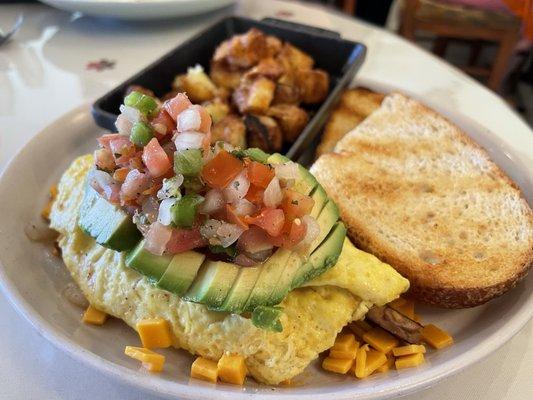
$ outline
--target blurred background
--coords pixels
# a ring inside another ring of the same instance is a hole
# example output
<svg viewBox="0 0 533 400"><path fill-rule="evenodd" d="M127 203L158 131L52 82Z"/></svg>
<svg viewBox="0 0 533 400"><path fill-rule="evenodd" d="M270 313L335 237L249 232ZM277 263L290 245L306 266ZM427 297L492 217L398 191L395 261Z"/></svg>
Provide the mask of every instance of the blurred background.
<svg viewBox="0 0 533 400"><path fill-rule="evenodd" d="M316 3L321 3L329 7L334 7L347 14L393 31L451 63L504 97L508 103L520 113L533 125L533 0L307 0Z"/></svg>

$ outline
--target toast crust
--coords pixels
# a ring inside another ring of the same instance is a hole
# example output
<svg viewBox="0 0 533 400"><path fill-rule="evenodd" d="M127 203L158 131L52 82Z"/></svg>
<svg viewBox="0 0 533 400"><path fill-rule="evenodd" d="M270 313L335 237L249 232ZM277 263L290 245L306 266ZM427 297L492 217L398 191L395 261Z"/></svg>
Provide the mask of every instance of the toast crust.
<svg viewBox="0 0 533 400"><path fill-rule="evenodd" d="M313 167L312 171L338 205L343 219L347 223L349 235L360 248L370 252L391 265L411 281L411 295L433 305L449 308L461 308L479 305L508 291L527 275L533 261L533 214L518 187L502 170L491 161L486 151L450 122L432 110L415 101L394 93L386 99L381 107L341 140L333 153L322 156ZM420 161L429 169L429 174L418 168ZM436 129L429 135L421 127ZM468 200L470 195L481 205ZM496 213L490 208L499 207Z"/></svg>

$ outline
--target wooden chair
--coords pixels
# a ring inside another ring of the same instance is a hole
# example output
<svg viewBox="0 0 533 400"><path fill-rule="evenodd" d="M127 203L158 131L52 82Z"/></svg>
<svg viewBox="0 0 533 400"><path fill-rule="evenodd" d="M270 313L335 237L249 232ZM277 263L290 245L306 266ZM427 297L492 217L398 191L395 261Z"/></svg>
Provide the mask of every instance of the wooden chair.
<svg viewBox="0 0 533 400"><path fill-rule="evenodd" d="M415 32L424 31L437 35L437 39L434 43L433 52L437 55L444 57L449 39L456 40L468 40L471 44L471 50L468 65L461 67L464 71L472 75L487 77L487 86L498 93L501 89L503 80L514 49L520 37L520 31L521 23L519 18L509 14L494 12L448 4L434 0L405 0L400 31L402 35L411 41L415 41ZM493 65L489 68L483 68L476 65L478 57L485 42L497 43L498 49Z"/></svg>

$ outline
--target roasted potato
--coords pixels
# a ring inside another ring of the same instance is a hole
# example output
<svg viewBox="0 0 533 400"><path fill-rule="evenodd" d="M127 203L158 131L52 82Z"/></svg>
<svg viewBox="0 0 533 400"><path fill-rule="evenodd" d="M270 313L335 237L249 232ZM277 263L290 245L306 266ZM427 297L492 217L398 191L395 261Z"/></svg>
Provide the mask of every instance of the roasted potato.
<svg viewBox="0 0 533 400"><path fill-rule="evenodd" d="M296 84L292 73L288 74L285 74L280 77L277 82L273 100L271 104L299 104L300 100L300 89Z"/></svg>
<svg viewBox="0 0 533 400"><path fill-rule="evenodd" d="M185 92L189 98L194 103L199 103L213 99L217 93L217 88L200 65L196 65L195 67L189 68L186 74L177 76L174 81L172 88Z"/></svg>
<svg viewBox="0 0 533 400"><path fill-rule="evenodd" d="M322 102L327 96L329 89L329 76L325 71L318 69L311 70L300 70L295 73L296 83L300 92L300 98L303 103L312 104Z"/></svg>
<svg viewBox="0 0 533 400"><path fill-rule="evenodd" d="M308 54L297 48L288 43L284 43L282 48L277 57L278 61L284 66L286 70L292 69L293 70L308 70L313 68L314 64L314 60Z"/></svg>
<svg viewBox="0 0 533 400"><path fill-rule="evenodd" d="M263 58L267 57L269 53L267 45L266 35L257 29L253 28L243 34L234 36L221 44L215 51L213 59L216 62L224 61L230 66L237 68L249 68L255 65Z"/></svg>
<svg viewBox="0 0 533 400"><path fill-rule="evenodd" d="M298 136L308 123L309 119L308 113L298 106L289 104L279 104L269 108L267 115L274 118L278 123L283 134L283 139L288 142L292 143L296 140Z"/></svg>
<svg viewBox="0 0 533 400"><path fill-rule="evenodd" d="M265 77L275 81L284 73L284 68L279 62L272 58L265 58L259 62L256 66L246 72L244 76L244 80L253 80L259 77Z"/></svg>
<svg viewBox="0 0 533 400"><path fill-rule="evenodd" d="M208 112L210 114L213 124L215 124L221 120L225 117L230 113L230 108L229 104L225 101L219 98L216 98L211 101L205 102L202 105Z"/></svg>
<svg viewBox="0 0 533 400"><path fill-rule="evenodd" d="M269 57L273 57L277 55L281 50L282 46L282 41L276 37L274 36L268 35L266 38L266 43L268 54Z"/></svg>
<svg viewBox="0 0 533 400"><path fill-rule="evenodd" d="M239 111L241 114L250 113L264 114L266 112L270 105L274 96L276 85L272 80L262 77L250 82L242 82L240 86L233 92L233 100Z"/></svg>
<svg viewBox="0 0 533 400"><path fill-rule="evenodd" d="M283 140L281 131L278 125L274 119L266 116L250 115L245 115L244 122L246 129L246 142L249 147L257 147L267 152L276 152L281 150Z"/></svg>
<svg viewBox="0 0 533 400"><path fill-rule="evenodd" d="M222 118L221 120L214 124L211 132L212 138L212 143L216 143L218 141L223 141L240 148L246 148L246 129L242 118L235 114L231 114Z"/></svg>
<svg viewBox="0 0 533 400"><path fill-rule="evenodd" d="M240 83L243 72L239 70L232 70L225 63L221 62L212 61L209 74L213 82L220 87L232 90L238 87Z"/></svg>

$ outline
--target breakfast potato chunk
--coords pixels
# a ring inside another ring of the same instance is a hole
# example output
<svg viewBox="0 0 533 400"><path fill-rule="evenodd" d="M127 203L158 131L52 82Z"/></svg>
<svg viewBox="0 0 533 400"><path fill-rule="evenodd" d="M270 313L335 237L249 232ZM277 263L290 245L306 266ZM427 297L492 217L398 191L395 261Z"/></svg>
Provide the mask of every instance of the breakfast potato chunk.
<svg viewBox="0 0 533 400"><path fill-rule="evenodd" d="M312 104L322 102L327 96L329 89L329 76L325 71L318 69L312 70L300 70L296 72L296 83L300 90L300 98L303 103Z"/></svg>
<svg viewBox="0 0 533 400"><path fill-rule="evenodd" d="M258 64L248 71L243 77L247 80L251 80L255 79L259 77L265 77L275 81L283 74L285 70L282 65L278 61L273 58L266 58L261 60Z"/></svg>
<svg viewBox="0 0 533 400"><path fill-rule="evenodd" d="M203 103L202 105L208 112L211 117L213 124L217 123L227 116L230 112L230 108L229 104L225 101L219 98L216 98L211 101Z"/></svg>
<svg viewBox="0 0 533 400"><path fill-rule="evenodd" d="M252 113L265 114L270 105L274 96L275 84L272 80L265 78L259 78L252 82L242 84L233 92L233 100L240 113Z"/></svg>
<svg viewBox="0 0 533 400"><path fill-rule="evenodd" d="M244 120L246 128L246 138L248 147L257 147L268 152L275 152L281 149L283 140L281 131L275 120L266 116L247 115Z"/></svg>
<svg viewBox="0 0 533 400"><path fill-rule="evenodd" d="M212 138L212 143L219 141L223 141L240 148L246 148L246 128L242 119L238 116L234 114L226 116L216 123L214 125L211 132Z"/></svg>
<svg viewBox="0 0 533 400"><path fill-rule="evenodd" d="M282 44L281 40L274 36L268 35L266 38L266 42L267 50L269 57L273 57L277 55L281 50L282 48Z"/></svg>
<svg viewBox="0 0 533 400"><path fill-rule="evenodd" d="M209 75L212 80L217 86L228 89L234 89L238 87L240 83L243 72L238 69L231 69L226 63L213 61L211 63Z"/></svg>
<svg viewBox="0 0 533 400"><path fill-rule="evenodd" d="M314 60L306 53L292 45L286 42L278 55L278 59L287 70L308 70L313 68L314 64Z"/></svg>
<svg viewBox="0 0 533 400"><path fill-rule="evenodd" d="M196 66L188 69L187 74L177 76L174 81L173 87L178 90L186 93L192 103L199 103L211 100L217 95L217 88L200 65Z"/></svg>
<svg viewBox="0 0 533 400"><path fill-rule="evenodd" d="M249 68L256 64L262 59L269 55L266 36L265 34L257 29L253 28L241 35L236 35L224 42L217 48L213 57L213 61L224 61L228 63L228 65L239 68Z"/></svg>
<svg viewBox="0 0 533 400"><path fill-rule="evenodd" d="M309 121L309 117L306 111L296 105L286 104L273 105L268 111L267 114L275 119L278 123L281 129L285 141L290 142L294 142L305 127Z"/></svg>

